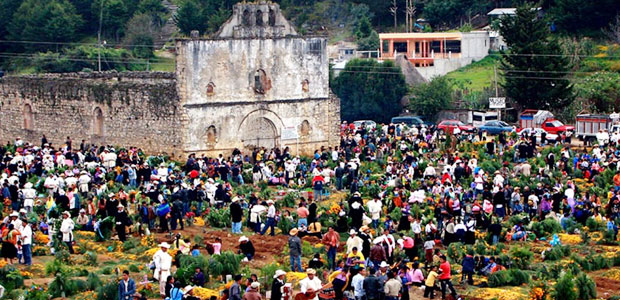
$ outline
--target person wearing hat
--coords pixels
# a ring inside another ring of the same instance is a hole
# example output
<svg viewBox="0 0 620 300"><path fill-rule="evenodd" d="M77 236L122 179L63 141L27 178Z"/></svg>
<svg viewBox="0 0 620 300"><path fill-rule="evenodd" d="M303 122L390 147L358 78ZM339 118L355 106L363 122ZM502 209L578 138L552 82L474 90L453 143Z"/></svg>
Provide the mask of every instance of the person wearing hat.
<svg viewBox="0 0 620 300"><path fill-rule="evenodd" d="M268 207L267 212L267 219L263 229L262 230L260 234L264 235L268 229L268 228L272 228L271 229L270 235L273 236L275 235L275 228L276 220L275 222L276 214L276 209L274 205L274 201L272 200L267 200Z"/></svg>
<svg viewBox="0 0 620 300"><path fill-rule="evenodd" d="M252 242L245 236L243 236L239 238L239 249L238 253L244 255L245 257L244 261L247 261L252 260L255 255L255 249Z"/></svg>
<svg viewBox="0 0 620 300"><path fill-rule="evenodd" d="M262 300L261 294L258 291L260 287L260 286L259 282L255 281L250 284L250 290L244 294L242 299L245 300Z"/></svg>
<svg viewBox="0 0 620 300"><path fill-rule="evenodd" d="M297 272L304 272L301 265L302 245L301 240L298 236L298 228L294 228L289 231L290 236L288 240L289 252L291 268L291 271L295 272L297 269Z"/></svg>
<svg viewBox="0 0 620 300"><path fill-rule="evenodd" d="M75 226L70 214L67 210L62 213L63 219L63 220L61 224L60 231L62 234L62 240L67 246L71 254L74 254L73 243L73 230Z"/></svg>
<svg viewBox="0 0 620 300"><path fill-rule="evenodd" d="M308 297L314 295L314 297L308 300L318 300L318 293L322 288L322 284L320 279L316 277L316 271L309 267L306 271L307 277L303 279L299 282L300 286L300 292Z"/></svg>
<svg viewBox="0 0 620 300"><path fill-rule="evenodd" d="M353 248L356 248L361 251L363 247L363 241L359 236L358 238L357 233L355 229L351 229L349 232L349 238L347 239L346 246L347 246L346 250L346 254L350 254L351 253Z"/></svg>
<svg viewBox="0 0 620 300"><path fill-rule="evenodd" d="M275 274L273 277L274 279L272 283L271 290L271 300L281 300L284 293L283 288L285 284L284 281L286 274L287 273L282 270L276 270Z"/></svg>
<svg viewBox="0 0 620 300"><path fill-rule="evenodd" d="M33 209L34 204L34 200L36 196L36 191L37 190L33 189L33 184L29 182L27 182L22 190L22 192L24 199L24 208L25 208L27 212L31 212Z"/></svg>
<svg viewBox="0 0 620 300"><path fill-rule="evenodd" d="M235 234L241 234L242 232L241 227L242 229L242 221L243 211L241 206L239 203L239 197L236 196L232 198L230 206L230 213L232 221L232 233Z"/></svg>
<svg viewBox="0 0 620 300"><path fill-rule="evenodd" d="M84 209L80 209L79 212L79 214L76 221L77 223L77 224L81 226L80 229L82 230L86 230L86 228L85 228L88 223L90 218L86 215L86 210Z"/></svg>
<svg viewBox="0 0 620 300"><path fill-rule="evenodd" d="M122 278L119 283L118 292L118 299L121 300L128 300L132 298L132 297L136 292L136 287L135 282L134 280L130 278L128 270L124 270L122 273Z"/></svg>
<svg viewBox="0 0 620 300"><path fill-rule="evenodd" d="M163 243L159 244L160 249L153 256L153 263L155 266L154 278L159 281L160 294L164 298L166 294L165 290L166 286L166 280L170 274L172 263L172 258L168 252L170 245L164 241Z"/></svg>
<svg viewBox="0 0 620 300"><path fill-rule="evenodd" d="M127 212L124 210L124 206L121 204L116 205L118 210L117 210L115 218L116 223L115 224L115 228L117 232L119 240L122 242L126 241L126 226L131 226L132 222L128 216Z"/></svg>
<svg viewBox="0 0 620 300"><path fill-rule="evenodd" d="M22 226L20 230L21 239L22 243L22 249L24 260L24 264L28 266L32 265L32 243L33 233L32 228L27 218L23 218L22 222Z"/></svg>
<svg viewBox="0 0 620 300"><path fill-rule="evenodd" d="M190 285L187 285L183 290L184 295L183 299L186 300L200 300L200 298L196 296L194 296L194 287Z"/></svg>

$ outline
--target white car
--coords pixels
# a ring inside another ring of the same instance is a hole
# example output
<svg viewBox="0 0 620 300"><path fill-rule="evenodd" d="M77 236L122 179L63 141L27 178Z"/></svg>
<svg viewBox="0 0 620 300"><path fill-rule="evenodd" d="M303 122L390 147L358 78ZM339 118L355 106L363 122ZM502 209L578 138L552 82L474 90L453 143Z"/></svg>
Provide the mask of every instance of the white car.
<svg viewBox="0 0 620 300"><path fill-rule="evenodd" d="M363 125L367 130L371 130L375 128L376 128L376 122L371 120L356 120L358 121L354 121L353 123L356 129L361 129Z"/></svg>
<svg viewBox="0 0 620 300"><path fill-rule="evenodd" d="M545 138L547 143L548 142L554 142L557 140L558 136L557 134L547 133L544 129L540 128L524 128L518 133L520 137L524 137L525 135L528 139L531 135L533 133L536 137L536 141L537 143L541 143L541 139L543 132L546 134Z"/></svg>

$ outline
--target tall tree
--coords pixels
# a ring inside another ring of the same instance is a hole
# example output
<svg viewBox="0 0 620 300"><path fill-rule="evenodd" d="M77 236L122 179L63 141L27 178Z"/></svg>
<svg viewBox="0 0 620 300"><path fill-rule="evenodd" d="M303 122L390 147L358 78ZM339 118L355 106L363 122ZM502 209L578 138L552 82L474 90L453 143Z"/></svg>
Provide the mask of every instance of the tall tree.
<svg viewBox="0 0 620 300"><path fill-rule="evenodd" d="M598 0L594 1L572 0L553 0L550 5L549 14L551 19L557 26L558 30L565 32L572 32L600 34L600 29L605 27L612 22L618 13L620 13L620 1L616 0Z"/></svg>
<svg viewBox="0 0 620 300"><path fill-rule="evenodd" d="M96 23L99 24L99 17L102 8L102 35L109 38L113 38L118 42L122 36L123 38L126 24L133 14L136 8L133 7L135 0L129 0L125 1L121 0L93 0L91 7L92 13L97 19Z"/></svg>
<svg viewBox="0 0 620 300"><path fill-rule="evenodd" d="M207 19L203 12L202 5L196 0L186 0L181 3L174 17L174 20L181 33L188 35L190 34L192 30L197 30L203 34L207 27Z"/></svg>
<svg viewBox="0 0 620 300"><path fill-rule="evenodd" d="M380 63L375 60L354 59L347 63L344 70L332 81L332 89L341 100L341 116L343 120L352 121L360 119L368 119L383 122L389 122L392 117L397 115L401 111L400 102L402 98L407 92L407 85L403 76L399 68L394 65L391 61Z"/></svg>
<svg viewBox="0 0 620 300"><path fill-rule="evenodd" d="M23 40L41 42L67 42L71 41L75 38L76 30L81 26L82 22L81 16L77 14L74 6L66 0L26 0L20 6L14 15L8 27L9 35L9 39L16 40ZM28 50L41 50L53 48L57 48L57 45L43 44L28 44L25 48Z"/></svg>
<svg viewBox="0 0 620 300"><path fill-rule="evenodd" d="M570 63L568 57L564 53L557 40L551 36L546 20L538 18L538 12L533 5L527 4L517 8L516 15L512 17L503 17L500 23L500 31L509 49L504 55L501 64L505 79L503 85L508 96L517 103L520 108L552 109L560 109L570 104L573 99L572 85L566 77L570 72Z"/></svg>
<svg viewBox="0 0 620 300"><path fill-rule="evenodd" d="M364 51L371 50L375 50L379 49L379 37L377 32L373 29L369 18L363 15L358 22L354 33L356 37L356 39L358 46L358 50Z"/></svg>
<svg viewBox="0 0 620 300"><path fill-rule="evenodd" d="M435 77L428 83L419 85L414 88L412 93L413 95L408 106L409 110L424 116L433 117L441 110L450 108L452 104L453 88L453 84L445 77Z"/></svg>

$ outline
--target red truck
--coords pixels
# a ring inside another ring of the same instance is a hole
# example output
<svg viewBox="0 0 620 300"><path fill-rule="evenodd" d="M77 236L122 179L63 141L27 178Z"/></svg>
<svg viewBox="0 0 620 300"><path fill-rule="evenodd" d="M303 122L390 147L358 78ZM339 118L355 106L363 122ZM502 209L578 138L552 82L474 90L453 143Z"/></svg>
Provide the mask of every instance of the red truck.
<svg viewBox="0 0 620 300"><path fill-rule="evenodd" d="M519 121L520 129L529 128L541 128L550 133L560 135L564 133L571 135L575 132L575 127L573 126L563 124L562 122L554 118L554 116L551 112L544 110L526 109L520 114Z"/></svg>

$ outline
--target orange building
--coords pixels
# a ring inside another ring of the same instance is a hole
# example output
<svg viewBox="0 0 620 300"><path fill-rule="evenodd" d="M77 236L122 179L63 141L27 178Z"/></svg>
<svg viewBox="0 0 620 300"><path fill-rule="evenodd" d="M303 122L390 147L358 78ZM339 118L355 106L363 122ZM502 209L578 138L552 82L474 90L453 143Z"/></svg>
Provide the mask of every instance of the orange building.
<svg viewBox="0 0 620 300"><path fill-rule="evenodd" d="M477 31L469 33L453 32L403 33L383 33L379 34L380 42L380 60L387 60L394 59L397 54L404 53L412 64L418 67L426 67L435 65L435 60L440 59L476 58L487 56L489 49L489 34L485 31Z"/></svg>

